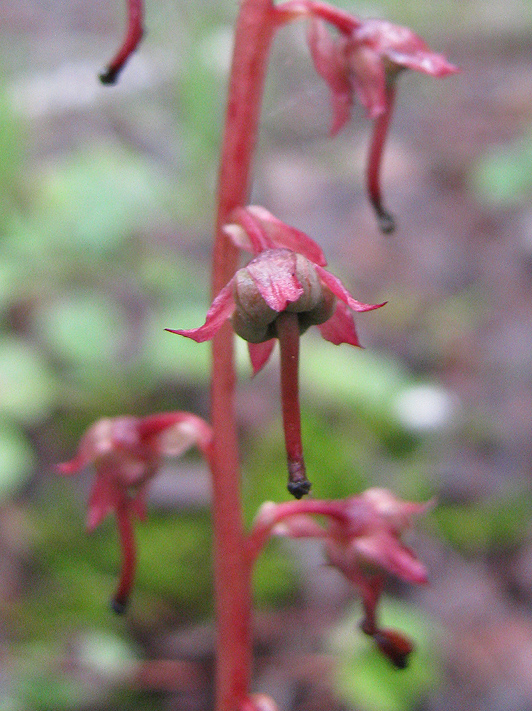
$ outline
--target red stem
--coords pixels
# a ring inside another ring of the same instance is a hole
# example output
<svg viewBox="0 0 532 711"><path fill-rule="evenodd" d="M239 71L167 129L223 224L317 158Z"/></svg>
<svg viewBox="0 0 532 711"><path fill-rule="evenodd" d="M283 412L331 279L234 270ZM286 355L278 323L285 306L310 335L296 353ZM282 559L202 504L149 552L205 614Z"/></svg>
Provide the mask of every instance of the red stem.
<svg viewBox="0 0 532 711"><path fill-rule="evenodd" d="M235 381L233 333L228 322L212 340L211 422L214 430L212 471L213 489L214 567L217 625L216 711L239 711L248 693L251 670L251 573L245 555L245 540L242 516L237 435L234 403ZM221 229L232 210L247 203L252 159L256 140L268 56L274 29L274 8L272 0L243 0L237 22L219 180L217 221L213 260L212 292L214 297L232 277L237 267L238 252Z"/></svg>
<svg viewBox="0 0 532 711"><path fill-rule="evenodd" d="M116 510L116 516L120 539L120 543L122 556L122 565L120 578L116 593L111 603L112 608L116 613L121 614L125 612L127 606L135 575L136 567L136 547L130 511L128 509L127 502L123 500Z"/></svg>
<svg viewBox="0 0 532 711"><path fill-rule="evenodd" d="M277 335L280 343L281 390L282 400L283 420L289 477L288 488L289 492L298 500L310 491L311 483L307 480L302 445L298 378L299 362L299 341L300 337L298 315L286 311L279 314L276 320Z"/></svg>
<svg viewBox="0 0 532 711"><path fill-rule="evenodd" d="M381 171L383 151L394 106L395 98L395 82L389 81L386 87L386 110L375 120L368 158L367 177L367 187L369 198L374 209L382 232L389 233L393 232L395 228L395 221L393 215L388 212L383 205L381 187Z"/></svg>
<svg viewBox="0 0 532 711"><path fill-rule="evenodd" d="M116 83L119 75L129 58L136 49L142 38L143 34L143 0L127 0L127 13L128 15L126 35L121 46L116 54L99 76L101 82L107 85Z"/></svg>

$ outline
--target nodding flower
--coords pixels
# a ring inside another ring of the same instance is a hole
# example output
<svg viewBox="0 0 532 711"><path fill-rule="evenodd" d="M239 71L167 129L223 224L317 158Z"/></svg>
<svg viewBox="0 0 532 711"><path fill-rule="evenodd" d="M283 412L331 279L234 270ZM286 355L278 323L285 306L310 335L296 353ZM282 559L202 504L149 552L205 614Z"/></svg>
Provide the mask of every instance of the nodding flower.
<svg viewBox="0 0 532 711"><path fill-rule="evenodd" d="M187 412L168 412L141 418L126 416L102 419L93 424L82 437L75 458L57 466L58 473L72 476L89 465L94 465L96 476L89 498L87 522L88 532L92 531L107 515L113 512L117 518L122 554L122 570L117 591L112 601L112 607L116 613L123 613L126 609L134 578L136 566L136 549L133 531L132 518L146 519L146 490L151 479L156 475L163 458L169 456L179 456L195 444L208 460L210 456L212 434L210 426L200 418Z"/></svg>
<svg viewBox="0 0 532 711"><path fill-rule="evenodd" d="M340 280L324 269L325 260L318 246L305 234L283 223L261 207L238 208L231 217L236 221L226 226L227 233L238 246L249 249L257 255L244 267L238 270L230 281L217 295L207 313L205 324L197 328L185 330L167 330L200 342L212 339L229 318L234 331L247 342L254 373L259 372L267 362L278 338L281 352L281 384L284 427L289 477L288 490L298 499L309 492L311 484L306 477L301 438L298 378L299 354L299 338L311 325L316 325L325 339L337 345L343 343L360 346L351 311L362 312L378 308L384 304L371 305L362 303L352 297Z"/></svg>
<svg viewBox="0 0 532 711"><path fill-rule="evenodd" d="M251 565L272 535L300 538L323 538L326 560L348 579L360 593L365 614L361 624L362 631L373 638L379 649L398 668L405 668L413 645L401 632L379 627L377 609L386 575L391 574L409 583L422 584L427 583L427 571L412 550L403 543L401 537L412 525L412 516L425 512L432 506L432 502L422 504L400 500L386 489L370 488L360 495L341 500L323 501L317 500L277 503L267 502L260 508L248 539L248 553ZM321 520L317 521L313 516L319 516Z"/></svg>
<svg viewBox="0 0 532 711"><path fill-rule="evenodd" d="M279 25L303 17L310 19L307 41L316 70L328 85L330 91L333 116L331 132L336 134L350 118L353 101L355 95L365 108L369 118L375 120L367 167L367 190L381 229L385 233L393 232L395 225L394 218L383 206L380 184L380 171L384 146L394 106L396 78L402 70L409 69L439 78L458 72L457 68L442 55L432 51L422 38L408 28L378 19L363 20L318 0L289 0L276 6ZM332 25L338 34L334 38L330 33L326 25Z"/></svg>

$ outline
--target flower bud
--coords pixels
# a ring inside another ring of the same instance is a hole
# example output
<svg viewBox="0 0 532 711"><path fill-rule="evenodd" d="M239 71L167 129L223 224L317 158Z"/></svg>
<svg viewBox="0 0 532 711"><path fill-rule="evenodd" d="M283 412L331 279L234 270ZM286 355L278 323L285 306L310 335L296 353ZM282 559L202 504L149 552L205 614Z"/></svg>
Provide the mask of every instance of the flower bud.
<svg viewBox="0 0 532 711"><path fill-rule="evenodd" d="M298 314L299 329L302 334L309 326L322 324L332 316L336 305L336 297L320 279L314 265L307 258L288 249L272 249L263 252L235 274L233 285L235 309L232 319L234 331L245 340L252 343L261 343L277 336L275 321L280 312L286 311Z"/></svg>

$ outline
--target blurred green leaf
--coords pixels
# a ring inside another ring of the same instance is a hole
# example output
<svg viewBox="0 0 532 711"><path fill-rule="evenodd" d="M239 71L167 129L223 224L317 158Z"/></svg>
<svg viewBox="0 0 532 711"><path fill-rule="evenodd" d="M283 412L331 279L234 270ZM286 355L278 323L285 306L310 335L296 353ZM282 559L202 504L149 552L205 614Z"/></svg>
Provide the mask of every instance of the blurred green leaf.
<svg viewBox="0 0 532 711"><path fill-rule="evenodd" d="M329 637L329 646L338 656L336 687L339 694L346 703L364 711L406 711L419 708L425 695L436 688L441 681L442 674L438 657L433 622L420 611L403 602L385 599L380 608L381 626L399 630L407 635L415 644L407 669L398 670L380 653L372 640L361 633L358 628L361 612L357 611L348 615Z"/></svg>
<svg viewBox="0 0 532 711"><path fill-rule="evenodd" d="M7 417L11 417L25 424L33 424L42 420L50 411L55 401L56 389L53 377L47 365L37 350L24 341L13 336L3 335L0 339L0 414Z"/></svg>
<svg viewBox="0 0 532 711"><path fill-rule="evenodd" d="M35 203L36 214L42 226L41 233L44 244L51 248L86 250L95 256L104 254L124 244L133 234L152 229L165 220L166 204L169 200L170 183L146 158L111 144L88 149L50 167L42 177L39 191Z"/></svg>
<svg viewBox="0 0 532 711"><path fill-rule="evenodd" d="M30 443L22 432L6 422L0 422L0 503L4 502L16 493L25 483L33 471L35 464L35 455Z"/></svg>
<svg viewBox="0 0 532 711"><path fill-rule="evenodd" d="M491 149L477 163L471 175L471 182L473 190L479 199L489 205L500 207L511 207L521 204L529 198L532 193L532 172L529 168L532 164L532 136L527 136L512 144Z"/></svg>
<svg viewBox="0 0 532 711"><path fill-rule="evenodd" d="M431 517L437 524L439 534L444 536L454 546L466 554L479 554L494 550L501 550L519 544L530 536L530 511L532 507L532 495L526 491L512 492L504 496L481 502L468 505L459 505L443 504L436 507Z"/></svg>
<svg viewBox="0 0 532 711"><path fill-rule="evenodd" d="M390 418L392 411L391 403L398 393L413 382L396 359L370 351L350 348L345 346L333 347L322 339L309 337L303 345L301 380L302 385L315 395L322 403L332 403L379 411Z"/></svg>
<svg viewBox="0 0 532 711"><path fill-rule="evenodd" d="M34 325L41 336L56 355L70 365L93 367L116 360L118 347L127 329L127 321L124 313L115 301L102 294L88 291L71 292L61 300L45 304L35 311Z"/></svg>

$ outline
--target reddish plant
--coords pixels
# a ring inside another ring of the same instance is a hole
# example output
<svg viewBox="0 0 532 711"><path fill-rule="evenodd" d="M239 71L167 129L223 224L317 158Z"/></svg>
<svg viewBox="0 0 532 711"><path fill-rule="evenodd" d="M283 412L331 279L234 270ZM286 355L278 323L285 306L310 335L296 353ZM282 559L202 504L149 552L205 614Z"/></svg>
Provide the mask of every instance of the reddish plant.
<svg viewBox="0 0 532 711"><path fill-rule="evenodd" d="M168 413L142 418L121 418L100 421L83 436L77 456L59 469L68 475L93 462L97 475L89 505L89 528L93 528L108 512L116 512L123 549L123 569L114 607L122 612L130 592L135 562L131 518L143 515L146 483L155 475L163 455L178 454L195 443L205 455L212 474L215 584L217 626L216 711L276 711L275 703L263 694L251 695L251 578L253 563L271 535L323 538L327 560L352 583L361 596L365 612L361 627L397 668L405 667L413 644L398 631L379 627L377 609L386 574L417 584L426 583L426 569L400 539L415 513L426 511L426 505L402 502L386 491L375 488L342 501L303 500L263 505L249 534L243 527L235 405L234 333L247 340L254 372L266 365L277 338L280 344L281 391L290 491L298 500L310 492L310 483L306 478L300 422L298 372L300 335L312 325L318 326L323 337L334 344L359 345L352 312L365 312L381 307L357 302L337 278L324 269L326 262L320 247L302 232L282 222L262 207L248 205L251 170L270 46L278 27L302 17L309 20L308 43L316 70L331 89L334 134L348 121L355 95L375 122L368 164L368 193L384 232L393 228L393 220L383 206L380 185L382 153L393 106L396 78L406 68L439 77L458 71L409 30L380 20L364 20L318 0L288 0L277 5L271 0L241 0L236 28L226 121L221 154L212 277L212 303L203 326L173 333L212 343L211 425L188 413ZM124 43L101 77L104 83L113 83L142 36L142 1L128 0L129 24ZM254 255L245 267L239 268L240 249Z"/></svg>

